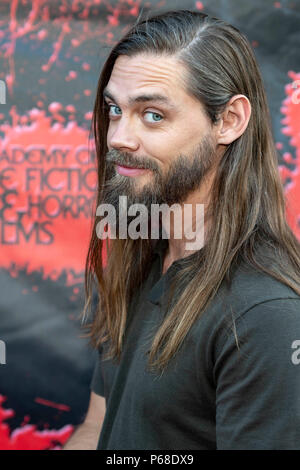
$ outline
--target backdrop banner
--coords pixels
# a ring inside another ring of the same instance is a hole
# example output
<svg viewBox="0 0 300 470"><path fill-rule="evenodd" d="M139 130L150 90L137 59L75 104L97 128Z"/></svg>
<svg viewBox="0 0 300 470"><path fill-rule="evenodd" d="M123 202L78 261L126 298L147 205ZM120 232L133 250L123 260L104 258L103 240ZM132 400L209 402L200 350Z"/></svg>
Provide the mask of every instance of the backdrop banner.
<svg viewBox="0 0 300 470"><path fill-rule="evenodd" d="M94 145L89 135L97 82L102 66L112 47L142 12L184 8L201 11L229 22L241 30L250 40L261 69L271 112L274 137L278 151L279 168L285 188L288 222L300 240L300 0L275 2L270 0L261 1L219 0L196 1L90 0L0 0L0 280L1 286L0 309L0 449L60 449L84 418L90 397L90 383L97 353L89 346L79 319L84 303L84 269L91 229L97 176Z"/></svg>

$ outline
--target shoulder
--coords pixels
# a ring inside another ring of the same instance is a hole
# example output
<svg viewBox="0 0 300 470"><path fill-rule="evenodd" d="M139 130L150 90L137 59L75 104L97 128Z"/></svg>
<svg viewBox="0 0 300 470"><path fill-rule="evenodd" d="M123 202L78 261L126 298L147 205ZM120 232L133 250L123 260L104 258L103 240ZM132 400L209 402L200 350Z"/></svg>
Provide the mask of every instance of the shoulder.
<svg viewBox="0 0 300 470"><path fill-rule="evenodd" d="M263 272L252 266L241 263L234 273L229 283L225 281L222 284L219 294L231 312L233 318L237 319L251 311L255 312L263 310L278 312L285 306L288 311L299 312L300 295L292 288L283 282L277 279L270 274Z"/></svg>
<svg viewBox="0 0 300 470"><path fill-rule="evenodd" d="M279 342L285 336L289 335L288 342L295 337L295 331L300 337L300 295L287 285L272 276L246 264L241 264L234 272L229 282L223 281L216 295L211 301L205 311L200 315L199 320L195 326L195 342L201 341L205 335L207 348L212 349L216 352L221 350L223 345L229 341L234 348L238 337L243 341L248 341L253 343L264 342L268 334L273 335L275 342L277 337Z"/></svg>
<svg viewBox="0 0 300 470"><path fill-rule="evenodd" d="M293 342L300 339L300 295L287 285L269 274L262 272L251 266L241 265L236 271L229 286L224 286L221 290L225 304L225 308L220 314L220 324L218 348L219 352L224 348L235 349L241 347L250 354L255 350L258 355L265 354L269 350L270 356L285 353L289 356Z"/></svg>

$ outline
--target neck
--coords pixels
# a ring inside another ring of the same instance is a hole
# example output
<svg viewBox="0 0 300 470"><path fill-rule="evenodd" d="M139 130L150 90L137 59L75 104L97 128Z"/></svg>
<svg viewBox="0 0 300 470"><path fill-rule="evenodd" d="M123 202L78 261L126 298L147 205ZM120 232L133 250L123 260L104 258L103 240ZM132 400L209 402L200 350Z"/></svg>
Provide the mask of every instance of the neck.
<svg viewBox="0 0 300 470"><path fill-rule="evenodd" d="M204 247L207 231L209 226L207 198L195 195L188 199L185 203L181 204L174 210L167 211L163 216L162 221L163 230L169 240L163 263L163 275L174 261L188 256Z"/></svg>

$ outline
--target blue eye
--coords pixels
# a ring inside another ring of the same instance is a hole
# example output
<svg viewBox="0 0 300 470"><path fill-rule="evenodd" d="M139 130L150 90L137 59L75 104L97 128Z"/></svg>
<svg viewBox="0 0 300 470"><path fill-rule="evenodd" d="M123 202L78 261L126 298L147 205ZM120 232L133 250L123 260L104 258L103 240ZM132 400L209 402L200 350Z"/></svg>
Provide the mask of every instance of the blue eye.
<svg viewBox="0 0 300 470"><path fill-rule="evenodd" d="M154 121L149 121L152 122L160 122L160 121L162 118L163 117L159 114L155 112L154 112L149 111L144 114L152 114L154 118ZM158 116L158 120L156 119Z"/></svg>
<svg viewBox="0 0 300 470"><path fill-rule="evenodd" d="M109 104L110 105L107 105L109 111L111 111L112 108L116 108L120 110L120 108L118 106ZM119 115L118 113L117 115Z"/></svg>
<svg viewBox="0 0 300 470"><path fill-rule="evenodd" d="M121 115L121 109L117 106L112 104L105 103L104 105L106 110L107 110L109 111L109 115L113 116L117 116ZM150 123L160 122L163 118L160 114L155 112L148 111L143 114L149 114L153 115L153 119L154 120L146 121ZM111 110L114 108L115 110L119 110L120 112L112 113L111 114Z"/></svg>

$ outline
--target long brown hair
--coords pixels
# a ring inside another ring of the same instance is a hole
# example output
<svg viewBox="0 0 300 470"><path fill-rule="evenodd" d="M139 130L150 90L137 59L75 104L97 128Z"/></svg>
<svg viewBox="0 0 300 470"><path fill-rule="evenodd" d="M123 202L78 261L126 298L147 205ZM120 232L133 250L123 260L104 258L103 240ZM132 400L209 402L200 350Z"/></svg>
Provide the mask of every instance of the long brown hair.
<svg viewBox="0 0 300 470"><path fill-rule="evenodd" d="M217 170L211 191L211 206L213 210L213 221L200 257L192 257L176 275L172 284L172 293L177 285L181 294L165 317L154 338L150 349L148 365L162 371L180 347L190 328L216 294L222 281L230 278L231 268L241 260L274 277L300 294L300 244L286 222L284 193L278 170L278 160L271 129L271 121L262 78L253 51L247 40L239 30L223 21L200 12L177 10L140 18L114 47L106 61L99 79L93 115L93 131L95 140L98 170L98 188L96 205L101 204L106 171L105 156L108 150L106 140L109 120L104 108L103 91L109 80L116 58L122 54L132 56L143 53L174 55L188 70L186 90L200 101L213 124L218 121L218 117L232 96L242 93L250 100L252 112L247 128L240 137L227 146ZM97 347L109 340L108 358L120 358L123 341L126 331L128 307L134 293L142 285L152 260L152 247L150 239L112 239L108 244L96 236L96 226L102 218L94 215L94 222L85 268L85 304L82 314L83 321L92 305L93 285L98 293L97 306L92 319L86 326L93 347ZM107 262L105 267L103 261L103 243L106 243Z"/></svg>

